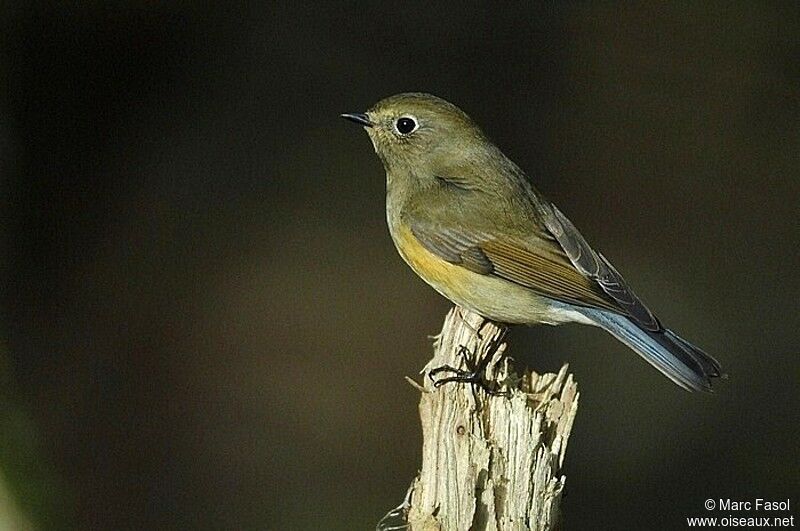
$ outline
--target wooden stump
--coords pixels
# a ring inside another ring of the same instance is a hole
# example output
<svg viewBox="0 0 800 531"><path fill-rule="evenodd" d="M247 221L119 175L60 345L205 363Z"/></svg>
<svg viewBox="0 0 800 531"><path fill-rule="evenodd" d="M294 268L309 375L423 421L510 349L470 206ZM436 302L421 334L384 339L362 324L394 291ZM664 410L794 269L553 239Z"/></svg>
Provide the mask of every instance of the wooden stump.
<svg viewBox="0 0 800 531"><path fill-rule="evenodd" d="M578 405L577 387L565 364L557 374L539 375L529 370L517 376L508 357L504 356L503 329L475 314L456 307L448 313L441 333L435 341L434 356L424 368L422 385L414 383L422 392L419 408L423 435L423 459L419 475L412 483L403 505L389 513L378 526L378 530L410 529L414 531L451 530L498 531L515 530L551 530L559 528L561 497L566 479L561 473L566 447ZM491 394L477 384L448 383L436 388L428 375L431 370L444 365L466 369L462 346L481 359L487 355L494 355L486 370L487 381L497 382L504 395Z"/></svg>

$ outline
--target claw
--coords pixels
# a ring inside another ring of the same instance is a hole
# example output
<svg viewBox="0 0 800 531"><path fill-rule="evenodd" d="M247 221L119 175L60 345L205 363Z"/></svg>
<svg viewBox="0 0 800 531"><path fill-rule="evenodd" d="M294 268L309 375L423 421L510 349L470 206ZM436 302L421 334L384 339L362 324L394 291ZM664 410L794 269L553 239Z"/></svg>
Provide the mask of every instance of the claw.
<svg viewBox="0 0 800 531"><path fill-rule="evenodd" d="M493 396L510 396L509 391L499 391L496 389L497 383L493 382L488 382L483 376L482 372L475 372L453 369L450 367L440 367L436 369L436 373L446 371L455 373L455 375L441 378L434 381L433 385L437 389L448 383L467 383L480 386L484 391Z"/></svg>
<svg viewBox="0 0 800 531"><path fill-rule="evenodd" d="M459 345L458 354L464 358L467 370L459 369L448 365L440 366L429 371L428 376L436 389L447 383L468 383L479 386L492 396L510 396L509 392L496 390L501 385L496 382L487 382L485 375L486 369L501 345L508 328L502 328L500 334L486 346L486 351L481 359L477 351L473 352L466 345ZM477 330L472 329L480 342L482 329L489 321L484 321ZM445 371L453 375L437 379L433 377Z"/></svg>
<svg viewBox="0 0 800 531"><path fill-rule="evenodd" d="M489 362L493 357L499 342L493 343L483 359L472 369L466 370L456 368L449 365L440 366L429 371L428 376L433 383L434 387L438 389L443 385L447 383L467 383L480 386L484 391L493 396L511 396L507 391L497 391L497 382L488 382L485 377L485 369ZM474 359L471 355L470 351L462 345L459 349L459 354L465 357L468 366L473 364ZM447 376L436 380L435 376L443 372L452 373L452 376Z"/></svg>

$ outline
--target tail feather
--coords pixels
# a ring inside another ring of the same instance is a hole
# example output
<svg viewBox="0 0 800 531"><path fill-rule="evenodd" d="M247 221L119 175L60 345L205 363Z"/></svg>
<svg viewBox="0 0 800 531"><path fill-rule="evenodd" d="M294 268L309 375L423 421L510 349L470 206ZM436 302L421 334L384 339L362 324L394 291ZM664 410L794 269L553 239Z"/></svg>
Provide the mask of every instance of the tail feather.
<svg viewBox="0 0 800 531"><path fill-rule="evenodd" d="M721 367L719 362L699 348L680 337L670 330L646 331L624 316L603 310L586 308L581 311L590 319L624 343L678 385L685 389L692 391L701 390L711 392L711 378L721 376Z"/></svg>

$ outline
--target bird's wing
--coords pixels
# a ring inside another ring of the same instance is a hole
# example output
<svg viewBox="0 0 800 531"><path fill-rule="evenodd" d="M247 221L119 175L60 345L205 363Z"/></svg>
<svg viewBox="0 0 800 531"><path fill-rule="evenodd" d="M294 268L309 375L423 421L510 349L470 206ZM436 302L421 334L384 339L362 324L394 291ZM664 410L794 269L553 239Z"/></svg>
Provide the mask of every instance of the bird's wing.
<svg viewBox="0 0 800 531"><path fill-rule="evenodd" d="M542 295L568 303L619 311L614 302L599 287L596 283L584 275L570 263L563 252L557 253L551 251L547 245L536 245L531 243L534 239L515 238L483 231L470 231L461 226L445 226L416 217L408 222L415 237L425 248L445 260L479 274L496 276L528 288ZM559 249L557 241L551 245Z"/></svg>
<svg viewBox="0 0 800 531"><path fill-rule="evenodd" d="M594 252L572 223L552 205L552 211L544 212L544 226L533 224L527 237L510 236L485 230L469 230L462 224L443 225L440 221L427 220L418 216L407 220L413 234L427 249L445 260L480 274L497 276L530 289L550 298L577 305L606 309L628 316L647 330L661 330L659 322L636 296L621 276L601 254Z"/></svg>
<svg viewBox="0 0 800 531"><path fill-rule="evenodd" d="M553 235L574 267L585 276L597 283L604 293L613 299L624 313L645 329L651 331L660 331L662 327L655 315L645 306L610 262L601 254L593 250L570 220L554 205L550 205L549 212L545 212L544 223L549 232Z"/></svg>

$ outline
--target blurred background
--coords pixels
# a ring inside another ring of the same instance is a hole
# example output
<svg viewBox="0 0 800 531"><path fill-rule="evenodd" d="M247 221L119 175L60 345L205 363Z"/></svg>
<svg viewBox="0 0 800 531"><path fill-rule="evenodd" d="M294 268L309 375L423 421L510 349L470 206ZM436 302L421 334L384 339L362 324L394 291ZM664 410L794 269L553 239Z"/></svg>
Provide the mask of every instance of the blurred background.
<svg viewBox="0 0 800 531"><path fill-rule="evenodd" d="M684 529L686 516L707 516L706 498L789 498L798 505L800 408L798 203L800 186L800 6L773 2L465 6L460 3L269 5L133 2L82 6L5 2L0 17L0 211L2 215L0 366L0 526L6 529L368 529L401 500L421 461L416 392L402 377L416 374L432 353L428 336L438 331L449 305L402 264L389 238L384 219L384 173L365 133L337 115L365 110L382 97L410 89L435 93L461 106L613 262L666 323L719 358L730 375L713 395L687 394L601 331L580 327L513 329L509 351L539 371L555 371L567 360L581 387L581 405L567 455L564 509L568 529Z"/></svg>

